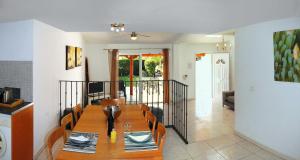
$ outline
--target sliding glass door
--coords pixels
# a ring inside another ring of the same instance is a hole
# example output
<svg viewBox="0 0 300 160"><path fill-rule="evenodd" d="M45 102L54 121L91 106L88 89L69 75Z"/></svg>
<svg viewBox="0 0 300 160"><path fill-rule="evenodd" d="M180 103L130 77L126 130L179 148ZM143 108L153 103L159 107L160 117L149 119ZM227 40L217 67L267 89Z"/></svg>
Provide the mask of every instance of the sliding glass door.
<svg viewBox="0 0 300 160"><path fill-rule="evenodd" d="M129 103L131 102L148 103L164 101L160 98L164 96L157 96L163 94L163 87L162 89L163 83L163 58L162 54L148 54L141 53L137 54L119 54L119 80L123 81L125 86L124 90L126 93L126 99Z"/></svg>

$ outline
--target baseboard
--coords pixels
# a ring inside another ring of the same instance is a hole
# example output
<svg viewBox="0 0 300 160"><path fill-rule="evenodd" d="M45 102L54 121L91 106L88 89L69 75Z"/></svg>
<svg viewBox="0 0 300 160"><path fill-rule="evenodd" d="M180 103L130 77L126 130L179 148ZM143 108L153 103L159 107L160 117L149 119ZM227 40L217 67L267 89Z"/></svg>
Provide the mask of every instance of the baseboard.
<svg viewBox="0 0 300 160"><path fill-rule="evenodd" d="M243 134L237 131L235 131L235 135L236 134L244 139L245 139L250 142L269 152L273 154L286 160L296 160L298 159L292 158L290 157L281 153L279 153L279 152L264 145Z"/></svg>
<svg viewBox="0 0 300 160"><path fill-rule="evenodd" d="M46 144L44 144L35 155L34 154L33 160L37 160L46 147Z"/></svg>

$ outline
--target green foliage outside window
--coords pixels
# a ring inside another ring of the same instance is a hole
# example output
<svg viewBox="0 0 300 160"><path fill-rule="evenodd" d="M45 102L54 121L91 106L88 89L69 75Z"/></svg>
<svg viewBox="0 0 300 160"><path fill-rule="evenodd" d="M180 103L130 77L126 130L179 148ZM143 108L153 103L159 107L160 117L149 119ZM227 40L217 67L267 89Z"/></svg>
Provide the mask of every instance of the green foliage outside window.
<svg viewBox="0 0 300 160"><path fill-rule="evenodd" d="M162 62L161 64L162 58L160 57L148 57L144 59L143 60L143 67L142 65L143 71L143 76L148 77L154 77L157 70L163 71L162 70ZM129 81L130 67L130 60L128 59L120 59L119 62L119 73L120 79ZM135 80L136 80L139 75L139 61L140 60L136 59L134 61L134 73L133 73Z"/></svg>
<svg viewBox="0 0 300 160"><path fill-rule="evenodd" d="M161 61L161 58L159 57L150 57L152 58L147 58L145 61L145 67L148 77L154 77L156 70L157 66L160 65Z"/></svg>

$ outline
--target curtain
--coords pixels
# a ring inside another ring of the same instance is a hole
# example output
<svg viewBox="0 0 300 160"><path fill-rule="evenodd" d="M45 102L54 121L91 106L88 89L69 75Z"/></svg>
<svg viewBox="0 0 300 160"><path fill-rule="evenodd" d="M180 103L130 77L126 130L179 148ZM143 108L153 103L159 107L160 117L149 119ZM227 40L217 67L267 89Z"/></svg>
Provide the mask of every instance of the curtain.
<svg viewBox="0 0 300 160"><path fill-rule="evenodd" d="M108 57L108 63L109 75L111 75L111 71L112 57L112 50L108 50L108 55L107 53ZM111 78L111 77L110 76L110 78Z"/></svg>
<svg viewBox="0 0 300 160"><path fill-rule="evenodd" d="M169 78L169 49L164 49L162 50L163 56L163 80L165 80L164 83L165 83L164 86L164 102L167 103L169 102L169 81L168 82Z"/></svg>
<svg viewBox="0 0 300 160"><path fill-rule="evenodd" d="M88 86L90 79L89 74L89 70L88 59L89 58L85 57L85 81L86 81L85 85L85 89L84 94L85 94L84 99L84 104L81 105L84 106L87 104L88 104Z"/></svg>
<svg viewBox="0 0 300 160"><path fill-rule="evenodd" d="M109 60L110 64L110 72L111 88L111 97L112 99L117 98L119 85L119 74L118 57L118 49L113 49L110 53L109 51L109 55L108 57L112 58Z"/></svg>

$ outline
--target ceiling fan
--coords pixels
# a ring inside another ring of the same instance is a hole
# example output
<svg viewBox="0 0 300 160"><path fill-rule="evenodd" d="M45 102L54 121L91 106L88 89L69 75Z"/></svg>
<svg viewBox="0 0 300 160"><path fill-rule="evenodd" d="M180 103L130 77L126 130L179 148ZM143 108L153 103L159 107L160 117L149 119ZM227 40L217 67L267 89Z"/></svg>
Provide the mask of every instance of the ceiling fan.
<svg viewBox="0 0 300 160"><path fill-rule="evenodd" d="M130 35L131 40L133 40L133 41L138 39L139 36L144 37L149 37L151 36L141 34L134 32L133 31Z"/></svg>

